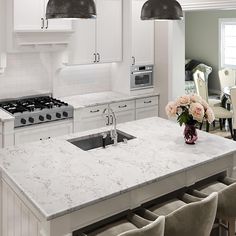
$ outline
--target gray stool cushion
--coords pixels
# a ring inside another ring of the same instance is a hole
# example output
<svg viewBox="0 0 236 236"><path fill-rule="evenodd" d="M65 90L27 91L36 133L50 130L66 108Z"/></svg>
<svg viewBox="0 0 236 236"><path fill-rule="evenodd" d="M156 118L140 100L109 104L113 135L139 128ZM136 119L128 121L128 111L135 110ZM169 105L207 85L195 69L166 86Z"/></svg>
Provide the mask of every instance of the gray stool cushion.
<svg viewBox="0 0 236 236"><path fill-rule="evenodd" d="M160 216L153 222L144 227L139 229L135 229L121 234L118 236L164 236L165 218L164 216Z"/></svg>

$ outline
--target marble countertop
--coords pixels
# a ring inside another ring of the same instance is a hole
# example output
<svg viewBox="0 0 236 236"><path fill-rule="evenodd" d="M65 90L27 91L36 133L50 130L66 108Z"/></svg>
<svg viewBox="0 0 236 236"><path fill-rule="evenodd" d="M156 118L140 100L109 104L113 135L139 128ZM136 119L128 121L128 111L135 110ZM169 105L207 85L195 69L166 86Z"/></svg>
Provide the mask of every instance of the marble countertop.
<svg viewBox="0 0 236 236"><path fill-rule="evenodd" d="M15 187L25 195L41 213L48 220L55 218L82 208L100 201L167 177L172 174L189 169L225 155L236 151L236 142L203 132L199 131L199 139L196 145L188 145L184 143L183 136L183 129L173 122L159 118L151 118L147 119L134 121L118 125L118 129L136 137L136 139L129 140L127 144L121 142L116 146L110 146L105 149L100 148L88 151L83 151L70 143L66 140L107 130L106 128L74 134L53 139L14 147L10 147L0 150L0 165L4 174L13 181Z"/></svg>
<svg viewBox="0 0 236 236"><path fill-rule="evenodd" d="M109 103L122 101L135 99L138 98L143 98L147 97L156 96L160 94L158 93L151 93L135 95L128 95L116 92L110 91L105 91L107 92L92 93L81 95L77 95L66 97L60 97L61 100L66 102L73 106L76 109L93 106L105 104Z"/></svg>

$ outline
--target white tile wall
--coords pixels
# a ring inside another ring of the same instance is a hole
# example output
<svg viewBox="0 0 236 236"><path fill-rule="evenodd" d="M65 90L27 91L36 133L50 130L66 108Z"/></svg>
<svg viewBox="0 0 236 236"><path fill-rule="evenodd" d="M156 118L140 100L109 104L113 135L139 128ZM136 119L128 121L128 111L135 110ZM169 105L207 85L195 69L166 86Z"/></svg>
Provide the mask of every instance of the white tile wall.
<svg viewBox="0 0 236 236"><path fill-rule="evenodd" d="M56 77L52 82L50 54L30 53L16 53L14 54L8 54L7 59L7 67L6 72L2 75L0 75L0 99L4 99L9 98L33 95L37 93L47 92L49 93L53 92L54 96L69 96L73 95L106 91L111 89L111 84L110 80L111 74L110 64L92 65L74 66L68 67L60 72L58 77Z"/></svg>
<svg viewBox="0 0 236 236"><path fill-rule="evenodd" d="M8 54L7 59L7 67L6 71L4 75L0 76L0 99L10 98L20 96L24 96L36 93L37 91L41 92L42 91L48 92L52 91L52 85L50 77L48 72L44 66L40 57L40 53L20 53L18 54Z"/></svg>
<svg viewBox="0 0 236 236"><path fill-rule="evenodd" d="M102 64L100 65L91 65L75 66L71 66L62 70L59 75L56 79L54 85L54 95L58 97L70 96L71 95L91 93L98 92L106 91L111 89L111 64Z"/></svg>

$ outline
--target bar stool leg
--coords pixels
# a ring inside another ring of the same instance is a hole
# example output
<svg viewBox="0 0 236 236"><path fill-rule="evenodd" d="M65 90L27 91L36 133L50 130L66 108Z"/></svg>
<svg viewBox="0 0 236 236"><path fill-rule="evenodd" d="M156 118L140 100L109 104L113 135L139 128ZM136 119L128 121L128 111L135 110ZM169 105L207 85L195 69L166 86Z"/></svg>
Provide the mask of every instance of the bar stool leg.
<svg viewBox="0 0 236 236"><path fill-rule="evenodd" d="M228 220L228 228L229 232L228 230L228 236L235 236L235 218L232 218Z"/></svg>

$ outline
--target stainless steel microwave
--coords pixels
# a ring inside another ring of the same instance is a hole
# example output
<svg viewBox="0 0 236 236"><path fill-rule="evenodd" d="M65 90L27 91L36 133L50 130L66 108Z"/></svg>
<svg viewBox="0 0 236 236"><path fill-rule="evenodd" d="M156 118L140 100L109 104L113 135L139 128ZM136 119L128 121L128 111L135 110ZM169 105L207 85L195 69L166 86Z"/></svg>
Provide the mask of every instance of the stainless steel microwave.
<svg viewBox="0 0 236 236"><path fill-rule="evenodd" d="M144 89L149 88L153 88L153 66L151 65L147 65L145 66L133 66L131 67L131 71L130 84L131 90Z"/></svg>

